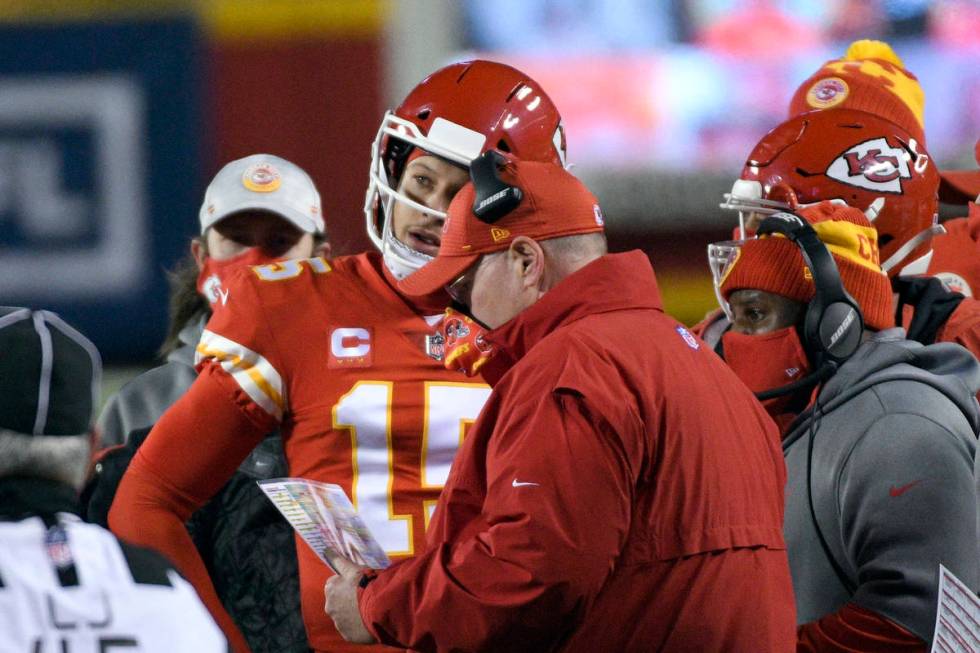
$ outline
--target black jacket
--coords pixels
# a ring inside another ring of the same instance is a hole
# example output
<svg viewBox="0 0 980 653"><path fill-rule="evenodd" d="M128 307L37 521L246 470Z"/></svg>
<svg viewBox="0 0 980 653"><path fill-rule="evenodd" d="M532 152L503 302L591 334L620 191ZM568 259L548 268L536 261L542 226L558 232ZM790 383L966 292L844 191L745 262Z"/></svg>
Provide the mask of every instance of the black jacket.
<svg viewBox="0 0 980 653"><path fill-rule="evenodd" d="M310 650L301 613L298 571L293 530L259 488L255 481L287 475L281 440L276 433L266 438L249 456L219 493L190 518L188 528L208 569L218 595L244 635L253 653L306 653ZM112 450L97 463L94 474L82 496L85 515L89 521L106 526L110 507L125 470L151 430L147 428L133 431L124 445Z"/></svg>

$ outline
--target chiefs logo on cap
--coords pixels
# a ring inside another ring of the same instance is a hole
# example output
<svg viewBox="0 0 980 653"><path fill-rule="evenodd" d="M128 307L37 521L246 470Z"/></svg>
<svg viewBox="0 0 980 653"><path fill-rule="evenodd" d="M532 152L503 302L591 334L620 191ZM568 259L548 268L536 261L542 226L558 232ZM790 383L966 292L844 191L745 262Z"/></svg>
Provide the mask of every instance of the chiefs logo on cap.
<svg viewBox="0 0 980 653"><path fill-rule="evenodd" d="M840 104L846 99L849 93L849 88L846 82L842 79L835 77L831 77L822 79L814 83L808 91L806 97L807 104L812 107L819 109L826 109Z"/></svg>
<svg viewBox="0 0 980 653"><path fill-rule="evenodd" d="M242 178L242 182L245 187L251 191L264 193L276 191L281 186L281 176L278 170L272 165L268 163L259 163L251 166L244 171Z"/></svg>

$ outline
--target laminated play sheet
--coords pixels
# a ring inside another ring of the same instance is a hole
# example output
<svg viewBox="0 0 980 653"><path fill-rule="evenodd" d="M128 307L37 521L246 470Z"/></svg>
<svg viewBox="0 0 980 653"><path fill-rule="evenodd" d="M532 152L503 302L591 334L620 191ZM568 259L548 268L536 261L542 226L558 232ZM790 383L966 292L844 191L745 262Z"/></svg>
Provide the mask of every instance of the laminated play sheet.
<svg viewBox="0 0 980 653"><path fill-rule="evenodd" d="M932 653L974 653L980 650L980 600L975 593L946 568L940 564L939 596L936 625L933 640Z"/></svg>
<svg viewBox="0 0 980 653"><path fill-rule="evenodd" d="M370 532L342 488L337 485L297 478L277 478L257 482L262 490L321 560L333 568L331 557L340 556L359 566L382 569L390 565L390 560Z"/></svg>

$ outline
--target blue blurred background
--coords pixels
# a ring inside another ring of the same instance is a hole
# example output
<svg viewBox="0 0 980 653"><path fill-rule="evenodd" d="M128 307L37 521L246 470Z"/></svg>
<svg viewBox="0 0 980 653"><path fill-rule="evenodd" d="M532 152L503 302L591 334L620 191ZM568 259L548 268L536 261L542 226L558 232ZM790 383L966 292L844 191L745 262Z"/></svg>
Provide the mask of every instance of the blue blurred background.
<svg viewBox="0 0 980 653"><path fill-rule="evenodd" d="M921 82L926 94L926 127L930 151L942 167L973 167L973 145L980 135L980 3L976 0L786 0L413 0L401 2L378 0L77 0L57 3L37 0L0 5L0 303L54 308L93 338L114 371L109 387L152 364L166 325L166 274L187 251L205 185L224 161L264 150L289 158L309 170L320 187L335 254L367 248L361 212L371 144L381 115L428 72L453 60L482 55L523 68L545 87L562 112L574 171L593 187L603 203L614 248L641 247L650 254L664 287L668 310L691 323L712 306L713 296L703 254L705 244L729 234L733 219L716 208L755 141L785 116L788 99L799 83L858 38L887 39Z"/></svg>

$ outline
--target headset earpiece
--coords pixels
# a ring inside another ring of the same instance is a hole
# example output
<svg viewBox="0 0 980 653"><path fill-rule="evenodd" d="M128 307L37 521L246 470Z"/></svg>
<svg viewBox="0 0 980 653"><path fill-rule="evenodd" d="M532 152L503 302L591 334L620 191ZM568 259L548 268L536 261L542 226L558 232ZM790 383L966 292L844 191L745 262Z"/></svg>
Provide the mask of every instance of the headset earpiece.
<svg viewBox="0 0 980 653"><path fill-rule="evenodd" d="M473 212L477 218L486 223L492 224L500 220L518 206L523 196L521 189L506 183L499 175L498 167L507 163L503 155L493 150L488 150L472 161L470 165L470 174L475 190L475 197L473 205Z"/></svg>
<svg viewBox="0 0 980 653"><path fill-rule="evenodd" d="M828 364L839 365L852 356L860 345L864 327L863 317L858 304L847 292L841 281L839 271L826 245L820 240L812 226L803 219L790 213L780 212L765 218L757 230L758 236L780 233L799 247L805 263L812 274L816 293L807 308L803 324L803 336L804 344L816 369Z"/></svg>

